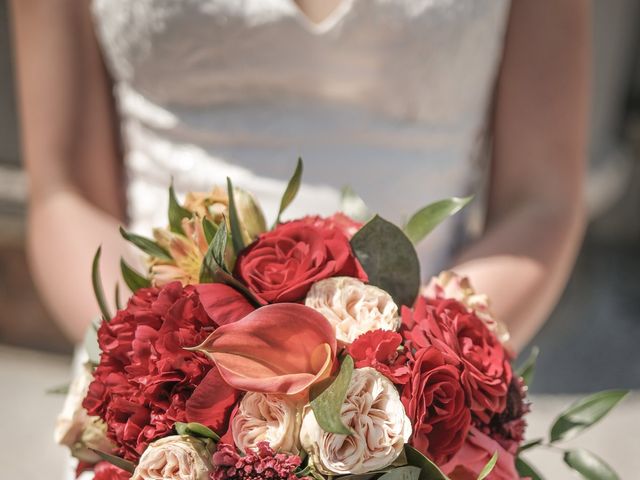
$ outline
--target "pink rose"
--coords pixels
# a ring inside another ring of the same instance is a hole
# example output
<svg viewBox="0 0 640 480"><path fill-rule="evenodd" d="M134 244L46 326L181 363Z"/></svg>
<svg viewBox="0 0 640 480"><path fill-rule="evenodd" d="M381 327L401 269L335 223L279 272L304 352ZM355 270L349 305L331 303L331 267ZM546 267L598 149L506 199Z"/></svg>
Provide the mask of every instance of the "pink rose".
<svg viewBox="0 0 640 480"><path fill-rule="evenodd" d="M465 442L462 447L448 462L441 466L442 471L453 480L459 480L476 479L479 474L495 452L499 452L497 462L492 471L487 478L490 480L516 480L520 478L515 467L515 459L513 455L499 445L500 444L474 427L469 433Z"/></svg>

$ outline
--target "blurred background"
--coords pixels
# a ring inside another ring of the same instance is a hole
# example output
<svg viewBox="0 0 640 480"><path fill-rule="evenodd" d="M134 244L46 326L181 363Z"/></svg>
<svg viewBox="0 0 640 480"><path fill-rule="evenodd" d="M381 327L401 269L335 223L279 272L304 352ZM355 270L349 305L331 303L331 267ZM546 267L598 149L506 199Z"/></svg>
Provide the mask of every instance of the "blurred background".
<svg viewBox="0 0 640 480"><path fill-rule="evenodd" d="M594 60L590 155L587 202L590 214L590 224L579 259L562 299L551 318L523 355L535 344L541 349L536 378L531 390L534 403L530 433L531 437L543 434L556 414L579 395L607 388L629 388L636 391L614 413L576 443L592 449L617 468L623 479L638 479L640 442L640 300L640 110L640 2L633 0L594 1ZM4 418L2 431L12 434L0 436L0 463L6 478L36 479L62 477L65 449L53 445L52 434L55 415L62 405L62 396L44 394L46 390L68 382L72 346L53 322L40 302L31 281L24 249L26 201L28 186L21 167L11 63L11 50L5 1L0 6L0 383L3 393L0 405ZM549 478L568 478L572 475L563 467L560 454L542 451L530 457Z"/></svg>

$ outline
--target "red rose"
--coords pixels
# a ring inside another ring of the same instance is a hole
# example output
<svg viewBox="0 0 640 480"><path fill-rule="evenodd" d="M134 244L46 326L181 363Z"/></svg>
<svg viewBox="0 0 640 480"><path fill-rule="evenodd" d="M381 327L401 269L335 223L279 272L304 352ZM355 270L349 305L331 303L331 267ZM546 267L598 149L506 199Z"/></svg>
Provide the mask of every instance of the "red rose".
<svg viewBox="0 0 640 480"><path fill-rule="evenodd" d="M349 276L367 280L366 275L353 254L349 242L343 233L336 228L325 228L314 225L312 221L303 219L278 225L274 230L263 234L240 254L236 262L235 273L250 289L257 296L268 303L301 301L313 283L323 279L335 276Z"/></svg>
<svg viewBox="0 0 640 480"><path fill-rule="evenodd" d="M500 413L505 409L507 393L512 376L512 372L508 354L498 339L474 313L469 311L460 303L454 300L428 300L422 297L417 300L413 309L403 308L402 313L403 335L408 345L415 349L432 345L442 352L447 362L459 368L461 381L465 388L472 412L483 422L487 422L493 413Z"/></svg>
<svg viewBox="0 0 640 480"><path fill-rule="evenodd" d="M304 221L314 226L324 229L336 229L340 231L349 239L363 226L363 223L354 220L339 211L330 217L325 218L317 216L309 216L302 219Z"/></svg>
<svg viewBox="0 0 640 480"><path fill-rule="evenodd" d="M212 369L210 360L183 348L199 345L218 325L241 319L252 308L240 294L226 285L214 284L182 287L178 281L160 288L139 289L131 298L126 308L118 312L110 322L103 322L98 332L98 341L102 354L83 405L91 415L97 415L107 423L107 436L118 446L117 454L135 462L150 442L169 433L176 421L188 421L186 403L196 388ZM226 408L218 411L218 418L209 417L209 426L215 430L224 429L238 394L230 387L218 393Z"/></svg>
<svg viewBox="0 0 640 480"><path fill-rule="evenodd" d="M382 330L374 330L360 335L348 348L348 353L353 359L356 368L372 367L388 378L395 384L404 384L409 381L411 369L408 365L408 358L398 350L402 341L402 336L395 332Z"/></svg>
<svg viewBox="0 0 640 480"><path fill-rule="evenodd" d="M401 396L406 413L410 419L414 429L410 444L427 455L437 463L445 462L462 447L471 425L471 414L466 402L465 392L461 384L459 370L454 366L446 363L445 358L439 350L433 347L419 349L413 359L413 367L409 382L402 389Z"/></svg>
<svg viewBox="0 0 640 480"><path fill-rule="evenodd" d="M96 464L94 468L94 480L128 480L131 478L131 474L126 471L119 468L114 465L105 461L103 461Z"/></svg>

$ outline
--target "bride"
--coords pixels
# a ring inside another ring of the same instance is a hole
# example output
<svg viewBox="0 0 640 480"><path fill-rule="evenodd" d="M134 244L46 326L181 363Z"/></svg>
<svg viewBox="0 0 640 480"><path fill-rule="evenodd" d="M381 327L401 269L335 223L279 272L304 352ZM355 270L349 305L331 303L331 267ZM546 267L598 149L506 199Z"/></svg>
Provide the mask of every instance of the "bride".
<svg viewBox="0 0 640 480"><path fill-rule="evenodd" d="M521 349L541 325L562 290L575 257L583 226L582 183L584 170L589 56L588 1L584 0L262 0L137 0L12 0L12 10L24 158L30 181L29 247L35 280L51 311L72 338L78 340L97 310L88 280L91 256L102 243L104 284L116 285L118 258L127 253L116 226L125 223L142 233L163 219L167 185L172 177L178 191L207 190L230 175L236 184L257 194L271 219L298 154L305 159L305 183L289 215L329 214L339 208L340 188L349 184L374 211L398 223L426 203L445 197L475 194L475 211L443 224L420 250L425 278L444 266L469 276L477 290L491 295L496 316L510 327L514 349Z"/></svg>

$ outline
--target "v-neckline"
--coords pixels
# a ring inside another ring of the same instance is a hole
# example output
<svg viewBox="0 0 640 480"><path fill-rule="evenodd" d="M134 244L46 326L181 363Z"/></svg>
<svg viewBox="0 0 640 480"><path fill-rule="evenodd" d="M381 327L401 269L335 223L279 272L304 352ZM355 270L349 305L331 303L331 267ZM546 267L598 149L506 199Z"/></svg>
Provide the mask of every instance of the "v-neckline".
<svg viewBox="0 0 640 480"><path fill-rule="evenodd" d="M303 11L295 0L288 0L295 11L295 17L304 28L314 34L323 34L328 32L334 28L346 15L350 10L355 0L342 0L321 20L317 22L313 20Z"/></svg>

